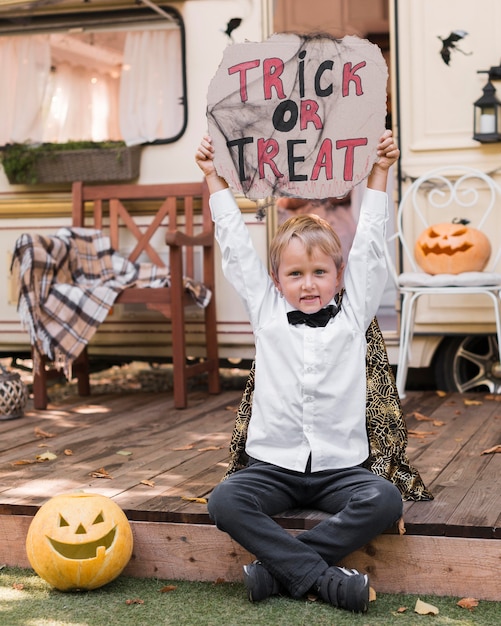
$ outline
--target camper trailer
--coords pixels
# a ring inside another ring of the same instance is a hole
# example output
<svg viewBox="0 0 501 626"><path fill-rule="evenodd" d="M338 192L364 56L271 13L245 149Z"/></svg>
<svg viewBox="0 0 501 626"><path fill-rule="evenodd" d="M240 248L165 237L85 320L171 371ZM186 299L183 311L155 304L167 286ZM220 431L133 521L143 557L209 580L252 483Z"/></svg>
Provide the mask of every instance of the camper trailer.
<svg viewBox="0 0 501 626"><path fill-rule="evenodd" d="M275 32L326 33L338 38L351 33L379 45L388 65L388 119L403 152L390 189L396 205L412 181L442 164L479 168L499 183L501 176L501 143L485 126L476 128L475 105L487 83L495 87L501 83L501 4L495 0L315 0L307 3L299 0L53 0L4 0L0 6L0 79L3 83L0 122L0 148L3 162L0 171L0 240L5 266L0 275L0 357L29 358L31 347L17 310L19 284L9 271L15 242L25 231L48 235L71 223L71 181L100 178L77 169L65 172L60 161L48 156L36 171L9 147L74 145L82 165L89 166L91 145L115 153L126 171L109 174L108 166L100 166L114 182L163 183L201 180L193 155L201 136L206 132L207 90L227 46L248 41L262 41ZM488 301L465 299L421 300L416 313L410 366L431 369L439 387L452 390L485 389L498 392L501 385L494 316ZM153 364L171 359L169 326L156 314L131 303L114 307L88 347L92 359L106 363L144 360ZM244 308L216 265L217 322L220 359L248 363L253 357L253 339ZM269 241L280 218L273 197L254 202L242 196L237 198L256 246L266 261ZM392 364L398 361L400 296L391 280L387 283L379 316ZM188 319L186 333L191 356L196 359L203 353L200 312L195 305ZM354 221L363 189L361 184L337 210ZM494 253L500 245L500 219L495 214L490 243ZM397 267L403 264L398 245L390 251ZM167 254L158 240L158 254ZM491 140L481 140L487 130ZM60 164L49 172L51 162Z"/></svg>

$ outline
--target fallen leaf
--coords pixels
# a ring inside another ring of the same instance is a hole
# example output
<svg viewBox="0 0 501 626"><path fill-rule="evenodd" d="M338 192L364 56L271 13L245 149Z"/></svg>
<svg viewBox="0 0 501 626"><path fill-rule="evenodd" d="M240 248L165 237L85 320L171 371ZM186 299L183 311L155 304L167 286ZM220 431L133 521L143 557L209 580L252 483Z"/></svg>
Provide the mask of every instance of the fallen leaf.
<svg viewBox="0 0 501 626"><path fill-rule="evenodd" d="M121 450L116 452L117 455L128 456L132 455L133 453L130 451L125 450Z"/></svg>
<svg viewBox="0 0 501 626"><path fill-rule="evenodd" d="M43 443L41 443L36 446L39 448L45 448L49 447L49 444Z"/></svg>
<svg viewBox="0 0 501 626"><path fill-rule="evenodd" d="M190 450L194 448L195 446L195 444L188 444L188 445L180 447L172 448L173 451L181 451Z"/></svg>
<svg viewBox="0 0 501 626"><path fill-rule="evenodd" d="M33 459L34 460L28 459L23 459L16 461L12 462L12 465L16 466L19 465L28 465L36 463L37 461Z"/></svg>
<svg viewBox="0 0 501 626"><path fill-rule="evenodd" d="M376 601L377 597L376 591L371 587L369 587L369 602L373 602Z"/></svg>
<svg viewBox="0 0 501 626"><path fill-rule="evenodd" d="M408 430L408 435L411 437L420 438L422 439L427 437L428 436L435 435L437 431L422 431Z"/></svg>
<svg viewBox="0 0 501 626"><path fill-rule="evenodd" d="M66 449L65 448L64 453L66 456L70 456L73 455L73 451L70 449Z"/></svg>
<svg viewBox="0 0 501 626"><path fill-rule="evenodd" d="M207 504L208 500L206 498L192 497L182 496L181 499L187 501L203 504Z"/></svg>
<svg viewBox="0 0 501 626"><path fill-rule="evenodd" d="M129 599L124 602L128 605L137 604L144 604L144 600L137 598L135 599Z"/></svg>
<svg viewBox="0 0 501 626"><path fill-rule="evenodd" d="M420 413L416 411L410 414L418 421L433 421L433 418L429 417L426 416L421 413Z"/></svg>
<svg viewBox="0 0 501 626"><path fill-rule="evenodd" d="M400 614L403 613L404 613L409 609L406 607L399 607L396 612Z"/></svg>
<svg viewBox="0 0 501 626"><path fill-rule="evenodd" d="M216 450L224 449L227 447L225 446L207 446L209 447L202 448L198 448L198 451L202 452Z"/></svg>
<svg viewBox="0 0 501 626"><path fill-rule="evenodd" d="M225 584L226 582L226 580L224 578L220 577L216 579L216 580L213 584L217 585L221 584Z"/></svg>
<svg viewBox="0 0 501 626"><path fill-rule="evenodd" d="M434 426L438 427L442 426L446 423L445 422L426 416L416 411L410 414L411 418L413 416L417 421L421 421L432 422Z"/></svg>
<svg viewBox="0 0 501 626"><path fill-rule="evenodd" d="M24 588L24 584L22 583L13 583L12 586L13 589L19 590L23 590Z"/></svg>
<svg viewBox="0 0 501 626"><path fill-rule="evenodd" d="M424 615L438 615L439 611L437 607L422 601L418 597L414 610L417 614Z"/></svg>
<svg viewBox="0 0 501 626"><path fill-rule="evenodd" d="M57 455L49 451L48 451L36 456L36 460L41 462L53 460L57 458Z"/></svg>
<svg viewBox="0 0 501 626"><path fill-rule="evenodd" d="M467 399L467 398L463 400L464 405L467 406L479 406L483 404L483 401L471 399Z"/></svg>
<svg viewBox="0 0 501 626"><path fill-rule="evenodd" d="M437 396L441 397L445 397L447 394L447 392L442 390L437 390L436 393Z"/></svg>
<svg viewBox="0 0 501 626"><path fill-rule="evenodd" d="M479 602L478 600L474 598L469 597L467 598L463 598L457 602L457 605L462 608L471 610L476 607L478 606Z"/></svg>
<svg viewBox="0 0 501 626"><path fill-rule="evenodd" d="M488 394L483 397L487 400L493 400L499 402L501 402L501 395L499 394Z"/></svg>
<svg viewBox="0 0 501 626"><path fill-rule="evenodd" d="M153 487L155 486L155 482L151 480L145 480L147 479L140 481L140 485L141 484L148 486Z"/></svg>
<svg viewBox="0 0 501 626"><path fill-rule="evenodd" d="M101 469L92 472L88 475L94 478L101 478L112 479L113 477L107 472L105 468L99 468Z"/></svg>
<svg viewBox="0 0 501 626"><path fill-rule="evenodd" d="M481 453L481 455L497 453L501 453L501 444L498 444L494 446L485 450Z"/></svg>
<svg viewBox="0 0 501 626"><path fill-rule="evenodd" d="M397 521L398 529L400 535L404 535L406 532L406 530L403 516Z"/></svg>
<svg viewBox="0 0 501 626"><path fill-rule="evenodd" d="M55 434L53 433L48 433L44 431L38 427L35 427L34 430L35 436L38 438L51 438L55 436Z"/></svg>
<svg viewBox="0 0 501 626"><path fill-rule="evenodd" d="M167 585L158 590L162 593L171 592L177 589L177 586L173 585Z"/></svg>

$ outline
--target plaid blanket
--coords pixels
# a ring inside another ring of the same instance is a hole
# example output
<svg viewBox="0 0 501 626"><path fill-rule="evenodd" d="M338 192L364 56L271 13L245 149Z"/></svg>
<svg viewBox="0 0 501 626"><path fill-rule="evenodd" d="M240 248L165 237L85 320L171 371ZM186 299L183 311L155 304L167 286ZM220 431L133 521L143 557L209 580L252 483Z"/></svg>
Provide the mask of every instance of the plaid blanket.
<svg viewBox="0 0 501 626"><path fill-rule="evenodd" d="M62 228L53 236L44 236L33 234L23 234L16 241L11 268L18 276L20 287L18 309L23 326L29 331L31 344L37 348L36 353L46 355L64 369L66 375L70 375L71 365L91 339L122 290L131 287L155 288L169 285L169 268L147 263L132 263L112 249L109 238L99 230L82 228ZM195 303L202 307L207 305L211 297L210 291L201 284L189 278L185 278L185 288L192 294Z"/></svg>

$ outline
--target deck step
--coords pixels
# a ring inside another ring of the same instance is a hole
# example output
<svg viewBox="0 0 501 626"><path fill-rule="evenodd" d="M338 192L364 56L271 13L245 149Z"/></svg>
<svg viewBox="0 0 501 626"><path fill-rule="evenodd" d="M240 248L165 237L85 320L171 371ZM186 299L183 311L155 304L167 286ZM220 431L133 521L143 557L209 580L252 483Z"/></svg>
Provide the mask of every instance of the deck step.
<svg viewBox="0 0 501 626"><path fill-rule="evenodd" d="M344 564L369 574L372 587L379 593L429 594L438 596L473 597L482 600L499 600L499 573L500 545L498 540L491 540L449 537L384 534L346 558ZM242 578L242 566L252 560L252 556L225 534L211 524L185 524L131 521L134 540L133 556L123 573L130 576L173 580L241 582ZM25 539L32 517L20 515L2 515L0 519L0 562L11 566L30 567L25 550ZM302 531L290 529L291 533L297 534ZM479 566L479 553L483 557Z"/></svg>

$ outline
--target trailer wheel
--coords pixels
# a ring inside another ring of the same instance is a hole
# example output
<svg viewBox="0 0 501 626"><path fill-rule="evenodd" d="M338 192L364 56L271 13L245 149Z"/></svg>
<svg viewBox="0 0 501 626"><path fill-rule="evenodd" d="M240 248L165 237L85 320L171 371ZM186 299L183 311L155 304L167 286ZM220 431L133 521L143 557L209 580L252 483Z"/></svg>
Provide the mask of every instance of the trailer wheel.
<svg viewBox="0 0 501 626"><path fill-rule="evenodd" d="M447 391L468 392L480 392L501 393L501 370L496 335L472 335L470 336L458 336L445 338L441 344L437 353L434 366L437 388Z"/></svg>

